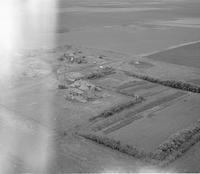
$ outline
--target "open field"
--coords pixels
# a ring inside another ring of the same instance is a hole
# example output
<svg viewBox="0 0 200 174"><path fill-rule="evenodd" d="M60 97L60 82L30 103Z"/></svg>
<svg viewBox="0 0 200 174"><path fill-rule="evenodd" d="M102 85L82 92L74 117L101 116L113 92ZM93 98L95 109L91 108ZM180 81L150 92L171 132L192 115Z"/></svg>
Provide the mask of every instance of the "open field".
<svg viewBox="0 0 200 174"><path fill-rule="evenodd" d="M149 55L148 58L155 60L163 61L168 62L175 64L179 64L182 65L195 67L200 68L199 56L200 52L200 42L197 42L197 43L186 45L181 46L176 48L174 48L158 53L152 54L154 55Z"/></svg>
<svg viewBox="0 0 200 174"><path fill-rule="evenodd" d="M199 40L199 28L196 28L196 23L200 23L196 20L192 19L198 19L199 15L199 10L198 8L199 4L198 0L186 1L153 1L153 2L144 0L140 1L131 1L127 0L123 1L119 0L113 2L105 1L66 1L61 0L60 6L63 12L58 14L60 21L59 27L62 29L68 28L67 32L58 34L58 44L65 42L84 45L89 47L107 49L132 54L142 54L160 50L178 44L192 41ZM186 19L182 23L188 23L188 21L192 21L193 27L188 28L183 25L179 27L167 26L163 24L169 23L175 19ZM159 23L156 21L162 21Z"/></svg>

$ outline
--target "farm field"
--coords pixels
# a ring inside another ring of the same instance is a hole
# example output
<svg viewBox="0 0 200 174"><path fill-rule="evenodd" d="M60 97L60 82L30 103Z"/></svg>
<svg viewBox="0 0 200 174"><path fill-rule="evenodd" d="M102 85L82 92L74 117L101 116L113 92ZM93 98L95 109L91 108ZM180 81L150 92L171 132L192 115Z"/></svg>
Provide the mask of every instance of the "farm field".
<svg viewBox="0 0 200 174"><path fill-rule="evenodd" d="M170 49L165 51L153 54L148 56L148 58L155 60L163 61L175 64L177 64L194 67L199 68L200 68L199 56L200 52L200 42L196 42L198 43L192 43L188 45L184 45L179 47Z"/></svg>
<svg viewBox="0 0 200 174"><path fill-rule="evenodd" d="M46 68L49 72L54 72L47 75L38 73L36 76L19 71L19 76L23 81L23 88L19 86L19 83L14 83L11 89L1 95L1 103L19 116L14 116L18 125L23 125L23 132L30 129L37 123L41 126L40 132L47 129L50 134L47 134L43 137L50 136L49 143L57 141L54 145L48 144L49 148L49 153L53 155L50 162L58 161L59 164L50 165L44 170L55 171L75 171L98 171L104 170L99 165L106 166L107 168L120 166L120 170L125 171L135 171L139 162L140 167L146 164L144 162L119 152L113 151L93 143L75 134L80 133L91 133L100 136L104 136L134 147L147 153L154 151L157 147L174 134L196 122L199 118L199 105L200 99L198 93L194 93L183 90L165 86L128 75L125 71L144 73L160 66L166 71L167 66L161 66L164 64L159 62L137 61L138 59L127 55L123 62L121 58L126 55L113 52L97 50L92 48L77 47L71 46L65 46L51 50L39 52L30 51L36 55L35 58L43 61L50 66L41 66L39 70L43 72ZM84 100L78 100L81 96L74 98L73 95L76 95L76 90L81 91L89 89L89 87L83 85L89 85L95 90L85 94L96 97L91 99L86 97ZM82 58L78 59L78 62L69 62L68 57L60 58L63 54L72 54L72 51L84 58L85 61L81 64ZM66 93L69 88L75 90L75 93L70 93L71 99L66 98ZM182 66L177 65L170 67L171 70L182 71ZM25 161L19 171L26 171L28 166ZM6 119L2 122L7 129L9 120ZM23 142L27 136L22 136L20 140ZM97 161L92 160L98 153L98 157ZM27 143L20 143L22 146L27 147ZM28 60L24 63L32 63L32 59ZM182 79L186 76L180 73L179 75ZM80 166L80 161L88 160ZM190 71L190 67L185 67L186 71ZM105 158L109 159L113 162L104 161ZM21 135L21 130L15 133ZM52 112L47 112L50 107ZM17 156L17 151L12 153ZM91 153L90 147L94 148ZM91 162L94 167L90 168ZM58 86L62 84L63 89ZM25 115L28 121L24 120ZM17 159L14 163L18 164ZM29 124L30 128L25 126ZM57 57L56 61L53 57ZM39 140L37 136L34 138ZM66 165L67 162L70 166Z"/></svg>
<svg viewBox="0 0 200 174"><path fill-rule="evenodd" d="M136 95L144 97L147 100L136 106L125 111L117 115L122 119L117 119L113 118L113 120L108 118L109 124L106 120L96 124L101 127L100 132L101 133L113 139L120 140L120 142L126 143L137 147L149 152L152 151L160 144L172 134L188 126L192 123L198 120L199 116L198 103L200 99L198 95L190 95L186 93L188 92L183 92L158 85L151 83L143 81L133 81L120 85L117 89L123 94L128 96L132 96ZM140 118L133 119L138 116Z"/></svg>
<svg viewBox="0 0 200 174"><path fill-rule="evenodd" d="M2 5L8 5L8 13L3 14L7 9L0 10L0 19L6 17L11 20L11 24L0 20L3 27L0 31L0 54L1 58L0 71L0 153L0 173L93 173L156 172L160 173L181 172L200 172L199 164L200 122L200 62L199 58L200 54L200 25L199 0L93 0L49 0L49 4L45 4L45 0L38 1L28 0L27 2L17 1L15 5L10 1ZM20 31L13 31L15 24Z"/></svg>
<svg viewBox="0 0 200 174"><path fill-rule="evenodd" d="M107 128L105 131L108 137L119 140L126 143L143 149L146 151L150 152L154 150L160 144L172 134L188 126L199 118L198 112L199 112L198 106L190 103L186 104L185 104L183 100L182 102L178 102L169 107L163 109L157 108L153 108L149 112L145 113L145 110L142 114L141 112L140 115L145 115L144 118L137 120L131 124L129 121L127 127L126 125L120 129L113 131L108 131L106 132ZM191 107L192 107L190 113L187 109Z"/></svg>

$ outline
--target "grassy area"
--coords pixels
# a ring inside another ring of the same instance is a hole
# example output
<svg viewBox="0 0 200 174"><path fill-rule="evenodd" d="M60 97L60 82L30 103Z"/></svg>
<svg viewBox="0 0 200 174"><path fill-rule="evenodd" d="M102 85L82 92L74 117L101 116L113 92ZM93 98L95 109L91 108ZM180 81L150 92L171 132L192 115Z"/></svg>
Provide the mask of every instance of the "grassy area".
<svg viewBox="0 0 200 174"><path fill-rule="evenodd" d="M188 91L196 93L200 93L200 86L199 86L192 84L180 81L170 80L163 80L155 78L152 77L139 74L131 73L133 72L124 71L127 75L137 78L148 81L154 83L161 84L159 85L167 86L173 88L179 89L181 90Z"/></svg>
<svg viewBox="0 0 200 174"><path fill-rule="evenodd" d="M135 100L126 102L110 108L109 109L104 111L98 115L89 119L91 121L96 120L98 118L107 118L111 116L124 110L134 106L135 105L140 103L145 100L141 97L135 97Z"/></svg>

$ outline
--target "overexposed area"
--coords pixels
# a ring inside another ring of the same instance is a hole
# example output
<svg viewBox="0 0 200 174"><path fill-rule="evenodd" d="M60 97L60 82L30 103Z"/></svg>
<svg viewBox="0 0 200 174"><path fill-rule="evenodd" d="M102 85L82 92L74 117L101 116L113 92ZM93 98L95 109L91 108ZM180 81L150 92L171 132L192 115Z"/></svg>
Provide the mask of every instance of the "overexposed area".
<svg viewBox="0 0 200 174"><path fill-rule="evenodd" d="M38 108L38 113L40 116L35 123L30 118L29 114L26 115L24 110L20 114L19 107L14 108L19 101L17 98L19 92L16 88L16 84L20 84L24 81L21 77L24 72L29 74L29 76L47 74L51 71L46 64L40 60L30 59L24 56L20 50L29 47L29 46L46 47L47 43L52 46L55 45L55 36L46 34L48 30L53 30L56 26L56 17L53 12L54 12L56 5L55 1L51 0L7 0L0 2L0 83L0 88L2 94L0 98L0 118L1 122L0 143L0 151L1 155L0 160L0 173L12 173L18 172L23 168L34 171L43 171L49 164L51 157L51 135L48 127L41 126L40 122L45 122L51 125L49 118L50 118L51 108L49 103L43 104L44 107ZM39 94L40 98L37 98L35 102L39 102L41 98L41 94L45 95L45 92L43 88L43 84L40 84L35 92ZM26 101L30 108L31 106L31 101ZM47 115L48 113L49 117L42 118L42 115ZM26 107L23 102L19 105ZM50 101L53 99L48 95Z"/></svg>

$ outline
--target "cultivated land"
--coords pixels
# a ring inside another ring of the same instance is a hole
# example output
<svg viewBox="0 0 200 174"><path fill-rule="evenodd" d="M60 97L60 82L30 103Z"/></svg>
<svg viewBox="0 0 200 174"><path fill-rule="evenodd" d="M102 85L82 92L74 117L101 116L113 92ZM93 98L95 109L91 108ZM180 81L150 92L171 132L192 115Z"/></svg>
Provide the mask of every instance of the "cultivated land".
<svg viewBox="0 0 200 174"><path fill-rule="evenodd" d="M0 149L3 155L1 159L7 163L10 172L131 172L199 172L199 162L200 121L200 95L199 42L189 43L199 39L198 20L191 20L199 17L199 0L183 1L137 1L101 1L95 0L81 1L75 0L61 1L58 10L58 16L60 23L56 32L57 45L52 48L39 48L46 44L37 45L33 39L29 44L34 46L32 48L20 49L12 55L15 61L9 82L1 79L0 116L0 124L2 129ZM177 22L168 22L176 20L174 18L180 19L181 25ZM37 154L41 154L43 158L38 158Z"/></svg>
<svg viewBox="0 0 200 174"><path fill-rule="evenodd" d="M156 60L163 61L175 64L183 65L188 66L200 68L199 65L200 46L200 42L195 42L197 43L192 43L188 45L184 45L176 48L172 48L168 50L158 53L152 54L154 55L149 55L148 58Z"/></svg>

